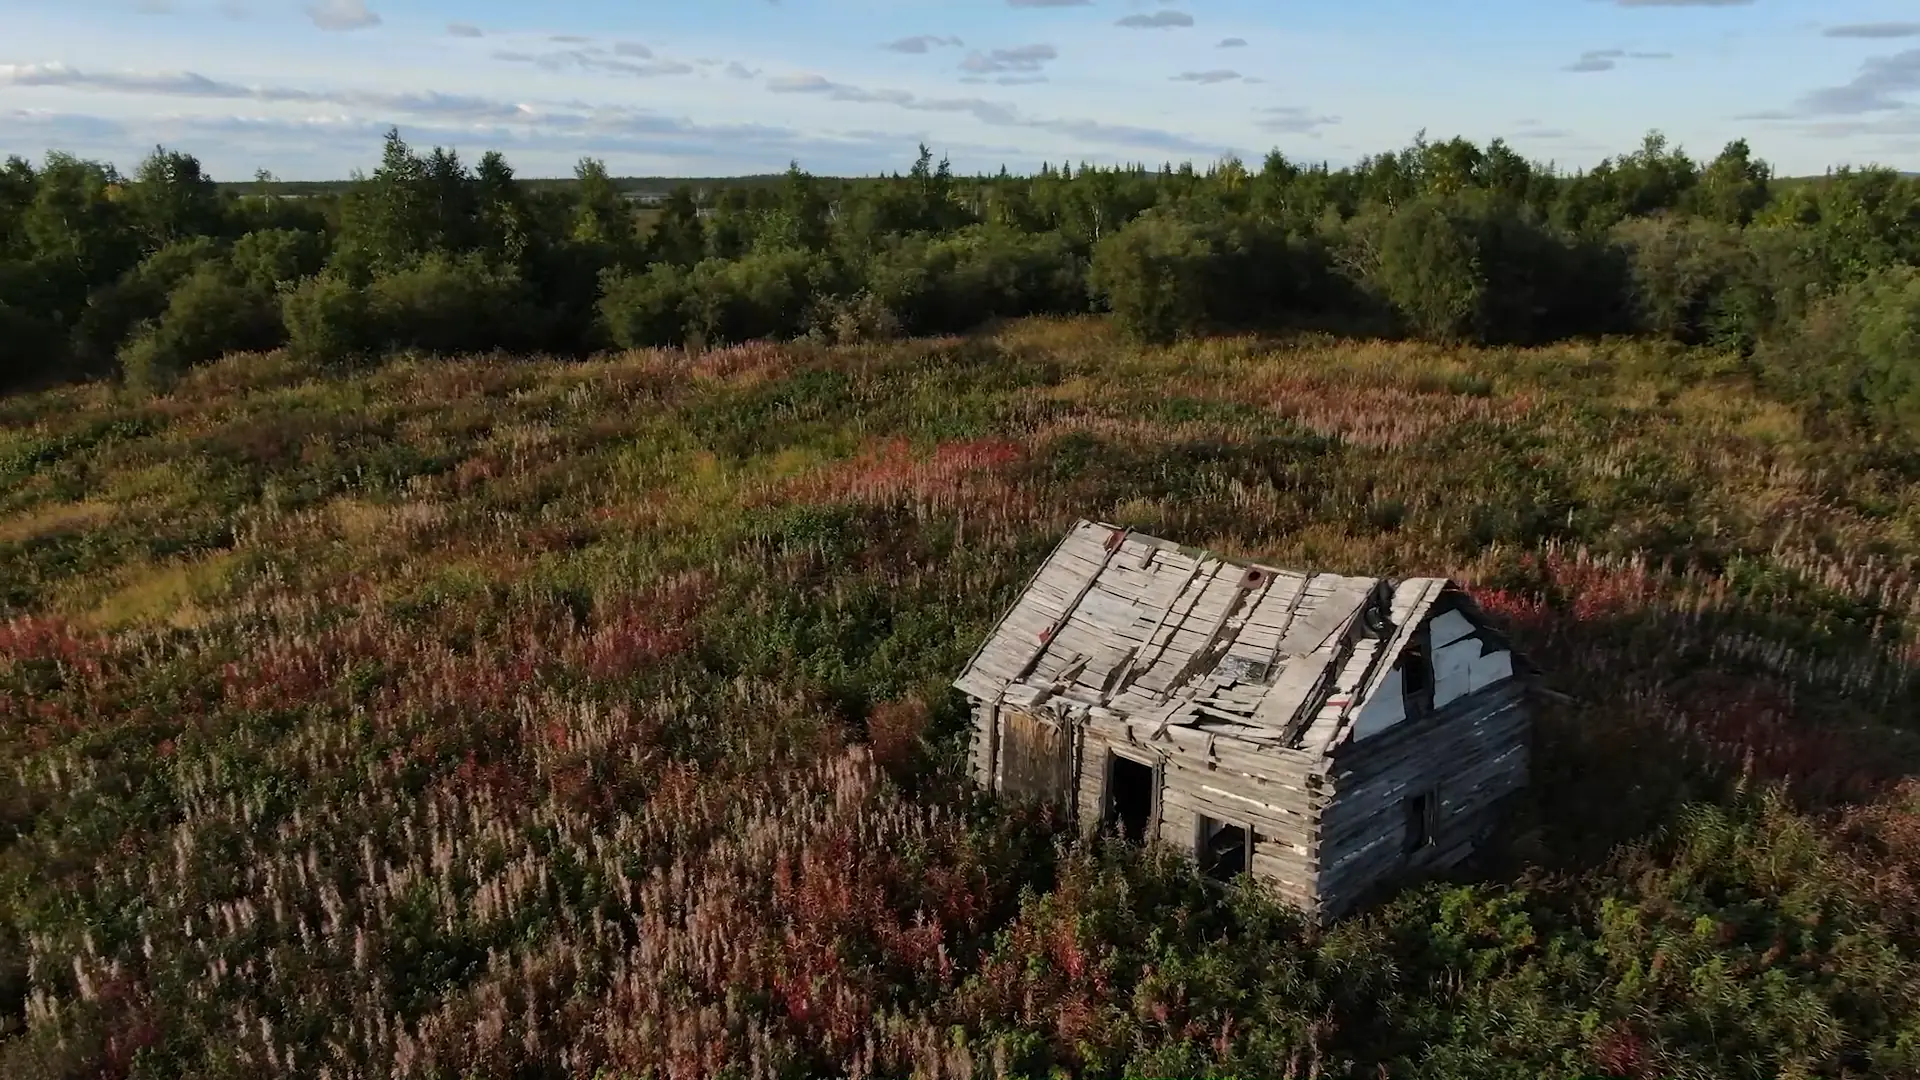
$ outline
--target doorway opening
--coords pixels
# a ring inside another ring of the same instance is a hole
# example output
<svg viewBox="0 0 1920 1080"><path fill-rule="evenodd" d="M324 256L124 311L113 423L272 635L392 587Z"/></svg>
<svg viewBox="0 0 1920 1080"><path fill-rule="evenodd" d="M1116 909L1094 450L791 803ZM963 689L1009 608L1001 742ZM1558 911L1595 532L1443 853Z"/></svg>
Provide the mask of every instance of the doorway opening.
<svg viewBox="0 0 1920 1080"><path fill-rule="evenodd" d="M1105 816L1104 827L1115 830L1126 842L1138 844L1147 840L1154 814L1158 776L1154 766L1110 752L1108 756Z"/></svg>

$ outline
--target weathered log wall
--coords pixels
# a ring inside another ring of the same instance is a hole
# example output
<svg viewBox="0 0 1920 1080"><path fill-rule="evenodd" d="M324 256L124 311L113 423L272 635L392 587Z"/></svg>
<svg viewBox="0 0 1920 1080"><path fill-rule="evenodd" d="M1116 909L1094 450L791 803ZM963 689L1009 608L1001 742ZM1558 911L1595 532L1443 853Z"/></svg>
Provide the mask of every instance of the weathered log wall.
<svg viewBox="0 0 1920 1080"><path fill-rule="evenodd" d="M1209 754L1204 734L1170 727L1184 736L1200 735L1199 740L1144 737L1143 726L1093 718L1083 727L1079 789L1074 809L1083 830L1098 830L1107 809L1108 753L1158 766L1159 790L1149 836L1192 856L1201 815L1248 828L1253 842L1252 871L1285 899L1311 912L1315 905L1317 790L1309 786L1305 755L1276 748L1257 747L1231 739L1215 739Z"/></svg>
<svg viewBox="0 0 1920 1080"><path fill-rule="evenodd" d="M1376 736L1341 746L1330 760L1328 799L1320 815L1318 895L1323 916L1335 917L1375 885L1402 875L1440 870L1463 861L1494 820L1498 802L1526 783L1529 724L1518 683L1510 682L1460 700L1424 718L1406 722ZM1435 802L1431 843L1410 853L1403 849L1408 827L1402 799L1430 792Z"/></svg>
<svg viewBox="0 0 1920 1080"><path fill-rule="evenodd" d="M1255 744L1176 725L1154 739L1149 725L1096 716L1054 729L1013 709L999 709L981 702L974 709L972 756L974 776L986 787L1021 796L1059 799L1087 833L1099 829L1108 810L1109 753L1155 767L1157 784L1148 837L1192 855L1200 815L1247 827L1253 838L1252 871L1284 899L1324 922L1343 913L1375 886L1405 875L1441 870L1465 859L1496 821L1500 801L1527 781L1529 723L1518 682L1510 682L1457 701L1434 713L1342 747L1323 761L1300 749ZM1432 843L1411 853L1403 851L1406 825L1402 799L1426 791L1434 796ZM1008 774L1010 725L1019 728L1013 738L1018 777Z"/></svg>
<svg viewBox="0 0 1920 1080"><path fill-rule="evenodd" d="M969 749L970 773L976 783L988 790L998 789L995 779L994 741L996 734L994 727L993 706L983 702L975 702L971 710Z"/></svg>

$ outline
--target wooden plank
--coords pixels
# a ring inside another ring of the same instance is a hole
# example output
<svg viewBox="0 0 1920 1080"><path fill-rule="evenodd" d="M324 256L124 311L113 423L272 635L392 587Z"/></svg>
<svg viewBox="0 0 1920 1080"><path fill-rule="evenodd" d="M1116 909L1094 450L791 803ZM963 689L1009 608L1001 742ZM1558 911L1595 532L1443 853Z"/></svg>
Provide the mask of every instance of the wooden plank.
<svg viewBox="0 0 1920 1080"><path fill-rule="evenodd" d="M1335 761L1326 786L1335 793L1354 790L1378 777L1411 767L1455 768L1464 765L1473 754L1502 751L1509 744L1524 744L1529 720L1524 711L1514 704L1497 712L1428 729L1424 738L1406 740L1372 755L1349 754ZM1414 722L1425 728L1426 721Z"/></svg>
<svg viewBox="0 0 1920 1080"><path fill-rule="evenodd" d="M1482 655L1474 660L1469 669L1470 693L1477 694L1501 682L1511 679L1513 673L1512 652L1504 649Z"/></svg>
<svg viewBox="0 0 1920 1080"><path fill-rule="evenodd" d="M1325 764L1286 747L1257 747L1226 738L1211 737L1207 733L1179 726L1169 726L1159 739L1152 740L1153 744L1168 749L1168 758L1186 768L1202 770L1228 770L1304 791L1317 784L1324 773Z"/></svg>
<svg viewBox="0 0 1920 1080"><path fill-rule="evenodd" d="M1317 651L1334 635L1351 621L1375 584L1375 578L1341 579L1325 599L1287 630L1279 648L1283 654L1300 655Z"/></svg>
<svg viewBox="0 0 1920 1080"><path fill-rule="evenodd" d="M1089 524L1081 519L1067 533L1035 570L1019 594L1022 600L1032 586L1065 549L1074 536ZM999 637L999 626L995 627L985 638L970 657L956 686L975 697L985 697L990 695L978 694L959 684L963 681L978 681L966 679L980 655ZM1021 600L1016 600L1014 607L1018 608Z"/></svg>
<svg viewBox="0 0 1920 1080"><path fill-rule="evenodd" d="M1442 648L1474 633L1477 628L1474 623L1458 611L1450 609L1434 617L1428 624L1431 645L1436 649Z"/></svg>
<svg viewBox="0 0 1920 1080"><path fill-rule="evenodd" d="M1373 819L1397 820L1399 800L1410 792L1430 788L1436 790L1442 807L1449 815L1497 798L1524 785L1529 759L1520 724L1487 724L1484 728L1459 731L1425 740L1412 747L1427 753L1411 753L1358 783L1344 776L1337 780L1319 817L1324 850L1345 849L1355 836L1366 834Z"/></svg>
<svg viewBox="0 0 1920 1080"><path fill-rule="evenodd" d="M1207 576L1197 590L1190 588L1192 581L1201 574L1203 564L1196 563L1194 571L1183 583L1180 590L1157 621L1158 626L1166 626L1171 613L1180 608L1182 598L1186 596L1188 610L1197 603L1214 576L1218 574L1222 564L1216 561L1205 572ZM1161 631L1157 629L1148 637L1146 652L1136 666L1144 672L1152 669L1166 652L1174 636L1173 632L1168 632L1165 640L1157 643L1153 640ZM1186 617L1183 613L1172 625L1177 625ZM1123 689L1129 684L1124 681L1118 685ZM1130 673L1128 679L1139 677Z"/></svg>
<svg viewBox="0 0 1920 1080"><path fill-rule="evenodd" d="M1245 603L1249 594L1255 592L1243 580L1234 584L1231 592L1212 621L1201 643L1189 653L1185 662L1178 668L1170 681L1169 685L1187 680L1197 674L1223 633L1227 631L1230 616ZM1264 593L1264 585L1258 590Z"/></svg>
<svg viewBox="0 0 1920 1080"><path fill-rule="evenodd" d="M1333 691L1327 702L1333 714L1318 717L1304 742L1307 747L1324 755L1337 740L1355 711L1356 703L1361 700L1360 688L1371 680L1374 668L1381 660L1379 641L1372 639L1364 639L1353 644L1348 658L1342 666Z"/></svg>
<svg viewBox="0 0 1920 1080"><path fill-rule="evenodd" d="M1120 547L1121 543L1108 543L1104 549L1104 560L1082 581L1061 617L1063 621L1071 616L1073 608L1092 587L1097 580L1101 569L1111 560ZM1045 640L1041 641L1024 662L1015 677L1016 681L1025 676L1047 651L1053 641L1050 633Z"/></svg>
<svg viewBox="0 0 1920 1080"><path fill-rule="evenodd" d="M1312 654L1287 659L1285 665L1254 713L1254 721L1263 726L1290 731L1300 720L1302 712L1318 694L1329 677L1329 668L1334 659L1332 649L1322 649Z"/></svg>
<svg viewBox="0 0 1920 1080"><path fill-rule="evenodd" d="M1252 868L1255 876L1281 886L1281 895L1296 902L1317 899L1318 869L1308 861L1293 855L1291 851L1281 846L1256 840Z"/></svg>
<svg viewBox="0 0 1920 1080"><path fill-rule="evenodd" d="M1170 773L1162 791L1162 804L1178 807L1190 815L1203 815L1215 820L1238 823L1285 844L1306 843L1311 839L1311 823L1290 821L1271 810L1254 803L1227 800L1215 795L1196 791L1178 782Z"/></svg>
<svg viewBox="0 0 1920 1080"><path fill-rule="evenodd" d="M1482 650L1480 640L1470 637L1461 639L1441 648L1433 648L1431 652L1433 673L1436 681L1458 674L1464 676L1474 659L1478 658Z"/></svg>
<svg viewBox="0 0 1920 1080"><path fill-rule="evenodd" d="M1424 614L1447 584L1446 579L1410 579L1400 582L1395 588L1393 608L1396 627L1386 646L1378 651L1376 662L1363 686L1356 690L1356 700L1363 703L1379 692L1385 673L1394 670L1407 646L1421 630ZM1353 724L1346 724L1334 737L1328 747L1329 751L1351 739Z"/></svg>

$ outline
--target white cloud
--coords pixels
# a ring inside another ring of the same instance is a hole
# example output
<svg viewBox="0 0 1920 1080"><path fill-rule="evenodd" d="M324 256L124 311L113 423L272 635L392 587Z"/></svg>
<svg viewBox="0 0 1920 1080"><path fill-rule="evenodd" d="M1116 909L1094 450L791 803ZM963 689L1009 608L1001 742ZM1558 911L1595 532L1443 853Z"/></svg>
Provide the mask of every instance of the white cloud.
<svg viewBox="0 0 1920 1080"><path fill-rule="evenodd" d="M921 96L899 89L873 89L834 81L813 73L798 73L771 77L765 87L774 93L817 95L844 102L887 105L920 112L964 114L985 125L1043 131L1096 144L1209 156L1231 148L1177 132L1130 124L1118 124L1089 119L1063 119L1032 116L1011 105L973 97L942 98Z"/></svg>
<svg viewBox="0 0 1920 1080"><path fill-rule="evenodd" d="M970 53L960 65L962 70L977 75L1001 72L1037 72L1047 63L1059 57L1057 49L1053 45L1041 43Z"/></svg>
<svg viewBox="0 0 1920 1080"><path fill-rule="evenodd" d="M1173 10L1161 10L1150 13L1130 15L1117 20L1115 25L1126 28L1143 29L1163 29L1193 27L1194 23L1192 16L1184 12Z"/></svg>
<svg viewBox="0 0 1920 1080"><path fill-rule="evenodd" d="M1320 129L1340 124L1342 119L1337 116L1320 114L1299 106L1270 106L1257 109L1256 125L1260 130L1275 134L1296 134L1317 135Z"/></svg>
<svg viewBox="0 0 1920 1080"><path fill-rule="evenodd" d="M382 21L381 16L368 8L364 0L319 0L307 7L306 11L314 25L324 30L335 31L346 31L374 26Z"/></svg>
<svg viewBox="0 0 1920 1080"><path fill-rule="evenodd" d="M952 36L928 35L917 35L898 39L882 47L893 52L916 54L925 54L934 48L947 47L957 47L963 44L960 38Z"/></svg>

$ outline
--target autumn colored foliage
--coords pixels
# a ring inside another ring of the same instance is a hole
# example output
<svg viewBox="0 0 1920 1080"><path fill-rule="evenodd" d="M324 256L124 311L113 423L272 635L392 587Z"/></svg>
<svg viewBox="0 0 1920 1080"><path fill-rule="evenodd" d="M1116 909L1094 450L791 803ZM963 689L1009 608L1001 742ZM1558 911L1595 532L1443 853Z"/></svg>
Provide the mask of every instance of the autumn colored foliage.
<svg viewBox="0 0 1920 1080"><path fill-rule="evenodd" d="M9 1077L1342 1077L1892 1077L1920 1075L1920 809L1913 728L1920 488L1899 456L1818 430L1708 354L1604 344L1487 351L1302 337L1133 345L1095 319L1015 321L966 338L632 351L589 361L403 360L343 375L280 353L225 358L139 399L101 383L0 400L0 1076ZM1541 670L1534 777L1485 855L1448 881L1409 882L1333 928L1311 929L1258 888L1209 885L1175 853L1079 841L1054 808L1000 806L964 781L964 714L946 685L1067 523L1084 514L1287 566L1461 578Z"/></svg>

